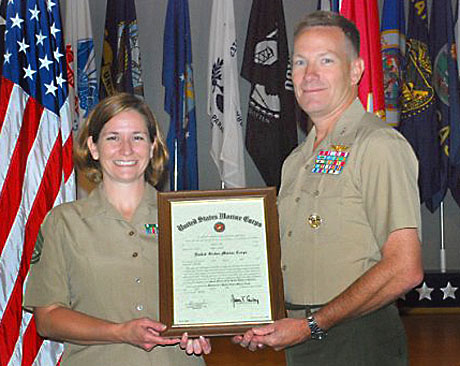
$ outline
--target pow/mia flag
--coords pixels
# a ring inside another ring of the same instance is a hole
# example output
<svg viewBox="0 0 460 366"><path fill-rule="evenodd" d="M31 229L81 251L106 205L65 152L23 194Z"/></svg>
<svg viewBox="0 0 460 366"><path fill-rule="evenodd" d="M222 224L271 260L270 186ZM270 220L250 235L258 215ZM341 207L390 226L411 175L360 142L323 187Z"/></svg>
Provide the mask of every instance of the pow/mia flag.
<svg viewBox="0 0 460 366"><path fill-rule="evenodd" d="M282 0L253 0L246 41L241 76L251 83L251 90L248 111L246 134L246 147L267 185L279 187L281 178L281 169L283 161L297 144L296 115L295 111L296 107L293 90Z"/></svg>
<svg viewBox="0 0 460 366"><path fill-rule="evenodd" d="M406 48L406 56L403 74L403 81L400 104L401 112L400 131L411 144L419 160L419 185L421 202L426 204L430 211L434 212L440 203L434 205L434 198L441 191L439 162L440 158L440 145L434 107L435 93L431 82L432 78L432 64L428 47L427 4L425 0L417 2L417 8L415 2L409 2L409 15Z"/></svg>

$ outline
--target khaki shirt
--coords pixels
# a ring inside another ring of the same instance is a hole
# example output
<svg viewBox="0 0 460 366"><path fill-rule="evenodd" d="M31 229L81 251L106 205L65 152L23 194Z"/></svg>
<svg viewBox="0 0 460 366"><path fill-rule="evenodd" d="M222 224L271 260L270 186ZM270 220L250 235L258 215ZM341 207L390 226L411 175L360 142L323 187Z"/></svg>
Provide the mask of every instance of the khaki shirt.
<svg viewBox="0 0 460 366"><path fill-rule="evenodd" d="M282 263L286 301L296 304L316 305L326 303L338 295L381 259L381 249L391 232L403 228L421 228L419 195L417 185L418 163L409 143L395 130L387 126L375 116L365 111L357 98L339 120L331 133L313 150L316 132L313 128L304 143L292 152L283 165L282 182L278 200L282 254ZM324 150L333 151L332 145L337 145L336 150L342 150L349 153L342 171L338 174L312 172L319 152Z"/></svg>
<svg viewBox="0 0 460 366"><path fill-rule="evenodd" d="M107 201L101 187L95 188L88 198L58 206L48 215L41 229L44 241L40 260L31 267L24 303L26 308L41 307L56 304L102 319L114 322L123 322L142 317L149 317L157 320L159 316L158 245L158 234L147 234L145 224L157 224L157 212L156 189L146 184L146 191L142 201L130 222L126 221L114 207ZM201 357L188 356L178 346L158 347L149 352L127 344L98 345L84 346L65 343L62 365L77 366L156 365L160 366L175 365L199 365L204 363Z"/></svg>

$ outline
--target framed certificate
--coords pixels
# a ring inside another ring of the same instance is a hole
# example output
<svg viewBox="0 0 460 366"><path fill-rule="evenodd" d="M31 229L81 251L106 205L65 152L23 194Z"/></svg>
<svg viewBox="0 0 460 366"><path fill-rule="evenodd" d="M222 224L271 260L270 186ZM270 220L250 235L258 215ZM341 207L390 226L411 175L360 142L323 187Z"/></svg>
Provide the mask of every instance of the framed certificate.
<svg viewBox="0 0 460 366"><path fill-rule="evenodd" d="M284 302L280 260L279 228L276 204L276 188L234 189L214 191L192 191L166 192L158 194L160 292L160 321L169 327L163 334L167 336L177 336L187 331L190 336L204 335L209 336L242 334L245 330L258 325L267 324L284 317Z"/></svg>

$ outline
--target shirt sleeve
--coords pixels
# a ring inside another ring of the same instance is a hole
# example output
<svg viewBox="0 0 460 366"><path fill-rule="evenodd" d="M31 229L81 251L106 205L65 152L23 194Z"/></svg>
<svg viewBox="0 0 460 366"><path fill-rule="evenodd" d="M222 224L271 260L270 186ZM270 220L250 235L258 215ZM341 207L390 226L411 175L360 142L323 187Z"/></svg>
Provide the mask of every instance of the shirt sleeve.
<svg viewBox="0 0 460 366"><path fill-rule="evenodd" d="M56 304L66 307L70 307L70 296L64 249L65 249L65 241L59 226L59 220L54 210L52 213L47 216L42 225L38 237L27 282L23 305L25 309L30 311L35 307L44 307Z"/></svg>
<svg viewBox="0 0 460 366"><path fill-rule="evenodd" d="M420 236L421 223L419 194L417 182L418 174L418 161L409 143L397 132L391 129L381 129L371 134L363 146L361 158L362 163L358 165L363 201L370 225L380 248L386 242L390 233L396 230L406 228L417 228Z"/></svg>

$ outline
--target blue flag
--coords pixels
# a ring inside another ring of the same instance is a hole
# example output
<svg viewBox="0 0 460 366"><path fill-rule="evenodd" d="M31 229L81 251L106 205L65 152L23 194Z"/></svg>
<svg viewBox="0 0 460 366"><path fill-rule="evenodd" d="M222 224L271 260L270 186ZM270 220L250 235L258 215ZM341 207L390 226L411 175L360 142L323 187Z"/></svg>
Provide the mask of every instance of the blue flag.
<svg viewBox="0 0 460 366"><path fill-rule="evenodd" d="M337 13L341 12L340 11L340 1L338 0L331 0L331 10Z"/></svg>
<svg viewBox="0 0 460 366"><path fill-rule="evenodd" d="M138 39L138 30L134 0L127 0L123 1L113 0L107 0L106 20L104 34L103 52L102 59L99 97L101 99L119 92L125 92L141 96L143 96L143 82L141 76L142 71L141 66L141 57Z"/></svg>
<svg viewBox="0 0 460 366"><path fill-rule="evenodd" d="M167 10L164 35L163 64L163 85L165 89L165 110L170 116L170 125L167 140L167 144L170 154L169 168L171 190L193 190L198 189L198 174L196 128L195 105L193 82L191 39L188 0L169 0Z"/></svg>
<svg viewBox="0 0 460 366"><path fill-rule="evenodd" d="M441 145L440 166L441 172L439 192L435 195L432 201L432 206L437 207L444 197L449 186L453 193L457 185L456 176L456 170L460 169L460 125L459 121L460 111L460 101L458 87L458 71L454 35L454 26L451 3L450 1L436 1L436 6L432 7L430 26L430 40L431 56L433 63L433 86L437 97L436 102L438 133Z"/></svg>
<svg viewBox="0 0 460 366"><path fill-rule="evenodd" d="M405 52L405 28L404 5L403 0L384 0L381 28L382 61L384 77L385 115L387 124L393 127L399 125L400 115L400 97L402 81L402 65Z"/></svg>
<svg viewBox="0 0 460 366"><path fill-rule="evenodd" d="M409 12L406 49L406 55L403 74L403 82L400 102L401 106L400 125L399 129L412 146L419 160L419 185L421 200L432 212L439 206L439 199L436 204L434 198L441 191L440 172L440 145L434 107L435 94L431 83L432 77L432 66L428 44L428 33L427 4L425 0L417 3L409 2Z"/></svg>

